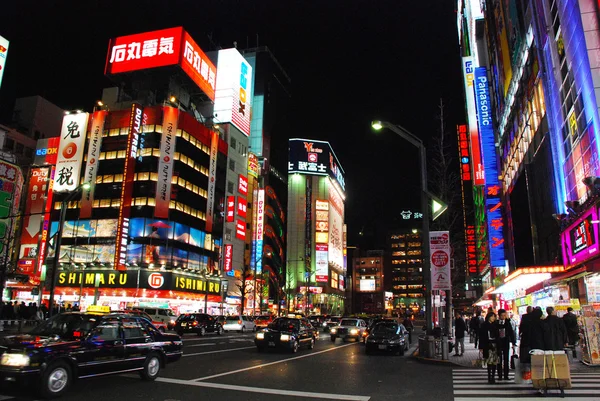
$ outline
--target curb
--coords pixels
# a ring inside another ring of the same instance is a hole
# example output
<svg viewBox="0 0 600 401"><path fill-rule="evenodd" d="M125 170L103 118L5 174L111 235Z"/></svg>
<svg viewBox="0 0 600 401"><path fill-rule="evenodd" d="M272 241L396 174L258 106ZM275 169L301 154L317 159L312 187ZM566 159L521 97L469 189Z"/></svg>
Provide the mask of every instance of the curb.
<svg viewBox="0 0 600 401"><path fill-rule="evenodd" d="M419 356L419 347L417 346L411 357L421 363L434 365L451 366L455 366L464 368L464 366L448 360L434 359L430 358L422 357Z"/></svg>

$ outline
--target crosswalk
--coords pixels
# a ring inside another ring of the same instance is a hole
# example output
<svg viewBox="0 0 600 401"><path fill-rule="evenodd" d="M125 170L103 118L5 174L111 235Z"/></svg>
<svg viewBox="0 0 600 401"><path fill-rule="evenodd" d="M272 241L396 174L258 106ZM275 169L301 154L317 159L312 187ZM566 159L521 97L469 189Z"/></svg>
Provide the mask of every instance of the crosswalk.
<svg viewBox="0 0 600 401"><path fill-rule="evenodd" d="M548 399L542 395L530 384L516 384L514 380L514 371L510 372L508 381L496 381L495 385L488 384L487 369L453 369L453 383L454 401L473 401L477 400L490 401L502 401L526 398L528 400L539 401ZM564 400L583 401L600 401L600 373L590 373L571 372L572 389L566 389ZM549 390L548 395L560 395L559 390Z"/></svg>

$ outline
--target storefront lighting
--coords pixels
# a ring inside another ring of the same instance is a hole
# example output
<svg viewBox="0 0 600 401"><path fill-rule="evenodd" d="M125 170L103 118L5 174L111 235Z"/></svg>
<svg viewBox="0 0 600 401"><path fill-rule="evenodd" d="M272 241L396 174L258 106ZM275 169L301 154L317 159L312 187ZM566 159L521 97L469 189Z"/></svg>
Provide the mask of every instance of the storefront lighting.
<svg viewBox="0 0 600 401"><path fill-rule="evenodd" d="M494 291L495 289L495 287L491 286L493 287L491 287L484 292L484 294L488 294Z"/></svg>

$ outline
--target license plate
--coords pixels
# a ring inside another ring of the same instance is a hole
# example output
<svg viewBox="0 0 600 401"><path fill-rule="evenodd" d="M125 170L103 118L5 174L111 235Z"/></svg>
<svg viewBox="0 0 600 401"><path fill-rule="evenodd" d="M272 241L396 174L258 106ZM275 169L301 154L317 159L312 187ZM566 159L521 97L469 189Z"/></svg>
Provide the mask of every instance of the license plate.
<svg viewBox="0 0 600 401"><path fill-rule="evenodd" d="M275 347L275 342L271 341L267 344L271 347Z"/></svg>
<svg viewBox="0 0 600 401"><path fill-rule="evenodd" d="M182 323L181 325L182 327L186 327L187 325L187 323Z"/></svg>
<svg viewBox="0 0 600 401"><path fill-rule="evenodd" d="M380 345L377 347L381 350L383 350L387 349L387 346L386 345Z"/></svg>

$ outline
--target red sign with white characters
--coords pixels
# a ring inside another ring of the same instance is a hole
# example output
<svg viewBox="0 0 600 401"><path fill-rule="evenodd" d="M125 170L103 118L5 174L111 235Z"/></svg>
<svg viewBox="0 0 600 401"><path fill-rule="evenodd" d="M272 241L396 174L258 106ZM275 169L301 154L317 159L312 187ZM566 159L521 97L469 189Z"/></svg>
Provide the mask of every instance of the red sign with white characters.
<svg viewBox="0 0 600 401"><path fill-rule="evenodd" d="M216 75L216 67L191 37L182 27L165 29L120 37L110 40L105 69L105 75L113 74L174 65L179 65L183 70L212 101L215 97Z"/></svg>
<svg viewBox="0 0 600 401"><path fill-rule="evenodd" d="M245 176L240 174L239 177L238 188L238 192L244 195L247 195L248 193L248 180Z"/></svg>
<svg viewBox="0 0 600 401"><path fill-rule="evenodd" d="M245 241L246 239L246 224L244 220L240 220L238 219L236 223L236 238L241 239L239 240Z"/></svg>
<svg viewBox="0 0 600 401"><path fill-rule="evenodd" d="M233 245L231 244L226 244L224 248L224 271L227 272L232 270L232 259Z"/></svg>
<svg viewBox="0 0 600 401"><path fill-rule="evenodd" d="M237 199L237 214L241 217L246 218L247 214L247 202L245 198L243 197L238 196Z"/></svg>
<svg viewBox="0 0 600 401"><path fill-rule="evenodd" d="M232 222L234 221L235 211L235 197L233 196L228 196L227 198L226 217L226 221L228 222Z"/></svg>

